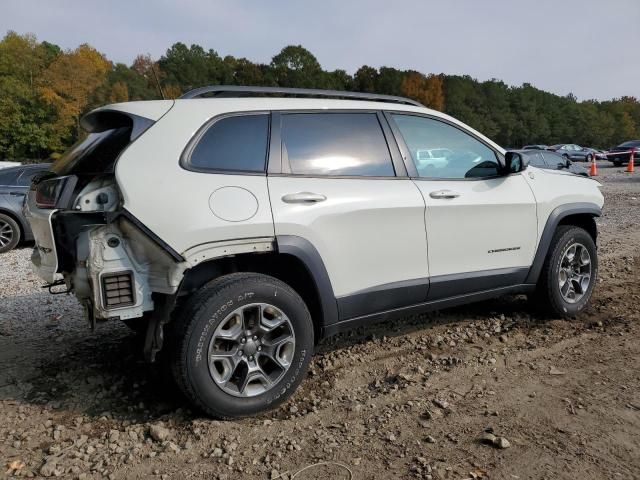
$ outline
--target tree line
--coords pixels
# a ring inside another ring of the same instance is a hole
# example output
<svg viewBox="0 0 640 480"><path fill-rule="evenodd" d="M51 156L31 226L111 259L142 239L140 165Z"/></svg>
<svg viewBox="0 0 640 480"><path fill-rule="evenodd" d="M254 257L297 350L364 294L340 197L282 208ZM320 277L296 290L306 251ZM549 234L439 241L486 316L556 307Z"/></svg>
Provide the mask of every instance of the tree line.
<svg viewBox="0 0 640 480"><path fill-rule="evenodd" d="M265 65L229 55L222 57L213 49L206 50L200 46L175 43L158 59L140 54L131 65L113 62L87 43L68 51L46 41L38 41L34 35L8 32L0 42L0 160L44 159L58 156L83 133L78 124L83 114L100 105L117 102L177 97L187 90L205 85L238 85L316 88L367 92L410 97L431 108L448 113L482 132L505 147L517 147L534 143L554 144L564 142L606 148L626 140L640 138L640 103L634 96L602 101L578 101L572 94L561 96L540 90L527 83L520 86L510 86L496 79L481 82L468 76L437 74L385 67L375 68L364 64L352 75L343 70L325 71L313 54L301 46L286 46Z"/></svg>

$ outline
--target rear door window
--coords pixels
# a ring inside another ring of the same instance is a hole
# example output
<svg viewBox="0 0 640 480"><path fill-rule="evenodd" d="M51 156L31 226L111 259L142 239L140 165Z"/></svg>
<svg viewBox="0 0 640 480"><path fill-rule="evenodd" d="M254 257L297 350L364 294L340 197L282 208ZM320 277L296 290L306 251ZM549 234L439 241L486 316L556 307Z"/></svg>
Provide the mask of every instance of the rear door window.
<svg viewBox="0 0 640 480"><path fill-rule="evenodd" d="M239 115L218 119L206 129L192 149L185 166L189 169L200 171L215 171L261 173L266 172L266 164L269 128L269 114L251 114L249 115Z"/></svg>
<svg viewBox="0 0 640 480"><path fill-rule="evenodd" d="M395 176L391 155L384 136L383 131L376 114L367 112L337 113L295 113L282 115L281 126L283 169L288 173L315 176L337 176L386 177Z"/></svg>

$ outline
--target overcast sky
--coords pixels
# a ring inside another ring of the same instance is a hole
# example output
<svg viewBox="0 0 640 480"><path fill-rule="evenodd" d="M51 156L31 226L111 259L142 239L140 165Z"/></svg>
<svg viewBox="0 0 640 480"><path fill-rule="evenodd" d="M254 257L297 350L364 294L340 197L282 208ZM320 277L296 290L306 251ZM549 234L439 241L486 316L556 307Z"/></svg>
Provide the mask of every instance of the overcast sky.
<svg viewBox="0 0 640 480"><path fill-rule="evenodd" d="M115 61L130 64L138 53L149 53L156 59L174 42L197 43L224 56L228 54L266 63L283 47L290 44L301 44L313 53L325 69L344 69L351 73L364 64L417 70L428 73L468 74L481 80L498 78L513 86L528 82L540 88L562 95L572 92L580 99L607 99L624 95L640 96L640 0L321 0L317 1L293 0L156 0L0 0L0 35L9 30L35 34L39 40L46 40L66 48L74 48L81 43L89 43Z"/></svg>

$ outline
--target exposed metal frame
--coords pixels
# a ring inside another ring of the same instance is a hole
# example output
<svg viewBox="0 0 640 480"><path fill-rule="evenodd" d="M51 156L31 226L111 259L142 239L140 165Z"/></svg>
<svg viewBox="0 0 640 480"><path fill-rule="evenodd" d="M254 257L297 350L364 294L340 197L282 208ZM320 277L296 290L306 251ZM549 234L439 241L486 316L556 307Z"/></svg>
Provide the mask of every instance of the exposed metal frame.
<svg viewBox="0 0 640 480"><path fill-rule="evenodd" d="M396 96L369 93L345 91L317 89L274 87L246 86L234 86L214 85L197 88L184 93L179 99L192 99L208 95L215 97L239 97L248 96L252 94L264 94L286 96L313 97L378 101L415 106L420 107L425 107L421 103L407 98Z"/></svg>

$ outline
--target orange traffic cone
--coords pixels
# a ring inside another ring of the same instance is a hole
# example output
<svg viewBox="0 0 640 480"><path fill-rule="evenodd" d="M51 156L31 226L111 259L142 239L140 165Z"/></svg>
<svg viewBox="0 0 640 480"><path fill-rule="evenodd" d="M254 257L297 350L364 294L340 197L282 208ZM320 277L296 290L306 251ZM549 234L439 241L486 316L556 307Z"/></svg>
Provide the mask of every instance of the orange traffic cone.
<svg viewBox="0 0 640 480"><path fill-rule="evenodd" d="M635 172L634 171L634 160L635 148L632 148L629 161L627 167L626 172L631 173Z"/></svg>
<svg viewBox="0 0 640 480"><path fill-rule="evenodd" d="M595 156L594 154L590 163L589 174L589 176L597 176L597 165Z"/></svg>

